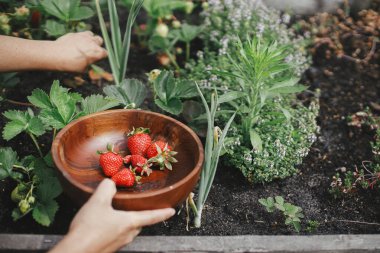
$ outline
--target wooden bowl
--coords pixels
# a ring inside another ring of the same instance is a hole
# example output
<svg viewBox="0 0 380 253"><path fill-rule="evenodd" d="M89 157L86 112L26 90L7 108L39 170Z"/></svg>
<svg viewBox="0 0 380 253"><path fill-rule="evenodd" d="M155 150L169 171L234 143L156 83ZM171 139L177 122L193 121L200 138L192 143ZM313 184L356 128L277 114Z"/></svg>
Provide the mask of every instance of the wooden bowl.
<svg viewBox="0 0 380 253"><path fill-rule="evenodd" d="M126 133L134 128L143 127L151 129L151 139L163 139L169 142L173 149L179 153L175 156L179 163L174 163L172 171L167 170L161 171L157 169L148 177L143 177L141 184L136 185L132 188L119 188L113 200L113 206L118 209L125 210L146 210L177 206L185 200L194 187L199 177L204 157L203 146L196 134L187 126L176 120L161 114L140 110L128 110L122 109L102 112L89 115L72 122L59 132L52 145L52 156L58 170L61 183L65 192L77 203L82 204L88 199L105 176L99 166L97 150L106 150L107 143L115 143L115 151L126 151Z"/></svg>

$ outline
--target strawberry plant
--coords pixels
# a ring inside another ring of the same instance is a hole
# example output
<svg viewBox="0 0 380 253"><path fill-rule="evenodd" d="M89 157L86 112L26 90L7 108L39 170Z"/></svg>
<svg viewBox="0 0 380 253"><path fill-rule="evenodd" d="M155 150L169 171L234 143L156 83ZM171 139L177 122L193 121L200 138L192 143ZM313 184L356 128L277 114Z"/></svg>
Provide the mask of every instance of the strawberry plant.
<svg viewBox="0 0 380 253"><path fill-rule="evenodd" d="M12 216L15 221L23 217L29 213L32 213L33 218L40 224L44 226L48 226L53 222L55 214L59 208L55 198L61 194L62 190L58 180L52 168L53 166L51 159L48 155L43 158L37 158L32 156L28 156L20 160L17 155L17 153L10 148L0 148L0 180L9 178L15 181L17 185L12 192L11 197L13 201L17 204L12 213Z"/></svg>
<svg viewBox="0 0 380 253"><path fill-rule="evenodd" d="M194 81L183 79L175 79L173 73L169 71L162 71L159 76L155 79L153 83L153 87L155 95L155 104L163 110L172 114L176 115L180 114L183 110L183 104L181 99L185 99L195 97L198 95Z"/></svg>
<svg viewBox="0 0 380 253"><path fill-rule="evenodd" d="M44 154L38 141L38 137L42 136L47 132L52 131L54 139L56 132L72 121L82 116L114 107L118 105L118 102L110 98L106 98L100 95L92 95L83 99L80 94L71 92L67 89L60 86L58 81L54 81L49 94L40 89L35 89L27 99L39 110L35 111L29 108L25 111L15 110L4 111L3 115L8 121L3 128L2 135L4 139L8 141L19 135L24 133L30 136L38 152L39 158L31 155L19 159L17 153L10 148L0 148L0 180L8 178L16 182L16 186L12 192L11 199L18 204L12 214L13 219L17 220L30 213L37 222L44 226L48 226L53 222L55 214L59 207L55 199L62 191L53 169L53 163L51 159L50 152Z"/></svg>
<svg viewBox="0 0 380 253"><path fill-rule="evenodd" d="M55 0L44 0L42 1L38 1L37 5L40 5L45 12L51 17L55 17L58 21L50 18L46 20L44 27L46 32L53 37L58 37L72 31L82 31L87 30L87 25L81 21L89 18L93 16L94 12L91 8L87 6L81 5L81 0L69 0L65 1Z"/></svg>
<svg viewBox="0 0 380 253"><path fill-rule="evenodd" d="M302 213L302 208L299 207L291 204L292 203L285 202L283 197L279 196L276 196L273 200L273 197L269 197L266 199L259 199L259 203L263 205L266 209L268 212L273 213L276 209L282 212L285 217L285 224L288 225L293 225L294 229L298 232L300 232L301 228L301 219L305 217Z"/></svg>

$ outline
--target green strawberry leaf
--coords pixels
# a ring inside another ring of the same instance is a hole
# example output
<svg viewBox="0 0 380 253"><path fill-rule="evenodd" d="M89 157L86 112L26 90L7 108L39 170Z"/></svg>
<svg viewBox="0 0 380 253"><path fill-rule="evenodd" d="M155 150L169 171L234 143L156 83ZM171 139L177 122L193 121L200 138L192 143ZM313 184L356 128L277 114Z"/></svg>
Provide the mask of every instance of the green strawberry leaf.
<svg viewBox="0 0 380 253"><path fill-rule="evenodd" d="M27 124L29 115L25 112L17 110L9 110L5 112L4 111L3 116L12 121L15 121L20 123L21 124Z"/></svg>
<svg viewBox="0 0 380 253"><path fill-rule="evenodd" d="M202 31L202 27L200 26L198 26L190 25L186 23L181 26L181 27L179 39L180 40L187 43L191 41L197 37L200 33Z"/></svg>
<svg viewBox="0 0 380 253"><path fill-rule="evenodd" d="M155 99L155 101L156 105L160 107L163 110L172 114L177 115L181 113L183 109L183 106L180 100L176 98L172 98L174 99L169 100L167 104L164 102L158 99Z"/></svg>
<svg viewBox="0 0 380 253"><path fill-rule="evenodd" d="M45 126L41 120L37 117L32 117L34 118L31 118L28 124L27 130L31 133L35 135L35 136L39 136L45 133Z"/></svg>
<svg viewBox="0 0 380 253"><path fill-rule="evenodd" d="M44 226L49 226L54 220L55 215L59 208L58 203L54 200L49 200L51 201L40 203L39 201L34 208L32 214L35 221Z"/></svg>
<svg viewBox="0 0 380 253"><path fill-rule="evenodd" d="M194 81L188 80L180 80L175 87L175 91L172 92L176 93L173 95L176 97L185 98L189 98L196 97L199 95Z"/></svg>
<svg viewBox="0 0 380 253"><path fill-rule="evenodd" d="M32 91L32 95L27 97L30 103L31 103L37 107L44 109L52 108L52 105L50 101L49 97L46 92L38 88Z"/></svg>
<svg viewBox="0 0 380 253"><path fill-rule="evenodd" d="M8 122L5 126L2 133L3 138L8 141L10 140L19 134L24 131L26 125L16 121L10 121L12 122Z"/></svg>
<svg viewBox="0 0 380 253"><path fill-rule="evenodd" d="M70 14L70 21L78 21L90 18L91 17L94 15L94 11L89 7L85 6L80 6L82 7L77 8L71 13Z"/></svg>
<svg viewBox="0 0 380 253"><path fill-rule="evenodd" d="M46 109L41 111L39 115L39 117L45 125L47 125L59 130L60 129L64 127L66 125L65 122L60 114L55 107L51 109Z"/></svg>
<svg viewBox="0 0 380 253"><path fill-rule="evenodd" d="M119 86L114 85L106 86L102 91L109 97L116 100L121 104L125 106L130 106L133 102L136 108L140 106L146 98L147 94L146 88L144 84L140 81L136 79L124 79Z"/></svg>
<svg viewBox="0 0 380 253"><path fill-rule="evenodd" d="M86 115L97 112L103 111L119 105L119 101L115 100L115 99L104 97L101 95L92 95L82 100L81 105L82 109L85 114Z"/></svg>
<svg viewBox="0 0 380 253"><path fill-rule="evenodd" d="M7 177L11 174L13 166L13 165L17 163L18 159L17 153L10 148L0 148L0 180L1 180Z"/></svg>

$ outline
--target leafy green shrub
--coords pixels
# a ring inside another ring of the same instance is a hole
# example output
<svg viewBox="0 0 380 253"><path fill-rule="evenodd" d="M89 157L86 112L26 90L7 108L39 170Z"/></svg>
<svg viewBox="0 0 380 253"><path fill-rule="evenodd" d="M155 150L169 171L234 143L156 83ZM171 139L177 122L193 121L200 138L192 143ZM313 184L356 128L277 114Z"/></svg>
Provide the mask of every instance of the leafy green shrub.
<svg viewBox="0 0 380 253"><path fill-rule="evenodd" d="M40 89L35 89L28 98L29 102L33 104L38 110L38 113L29 108L25 111L13 110L8 110L2 114L8 121L2 131L3 138L8 141L20 134L25 133L29 135L37 149L40 157L35 157L31 155L19 159L16 152L9 148L0 148L0 180L7 178L14 180L17 184L16 188L12 191L11 198L18 205L11 214L15 221L23 217L29 213L32 213L34 219L43 226L48 226L53 222L55 214L59 207L55 199L62 191L53 169L53 164L50 153L44 154L43 153L38 142L38 137L52 130L54 138L57 131L61 129L72 121L82 116L101 111L117 106L119 102L111 98L104 97L100 95L93 95L83 98L77 93L71 92L67 89L60 86L58 81L54 81L49 94Z"/></svg>
<svg viewBox="0 0 380 253"><path fill-rule="evenodd" d="M319 108L317 101L313 101L308 108L300 103L293 105L292 102L293 98L290 97L267 105L263 108L260 119L256 124L255 129L262 141L262 152L254 151L250 146L242 145L243 141L243 130L238 123L234 123L231 128L229 136L225 143L225 154L222 161L228 166L235 167L239 169L248 180L253 183L261 183L270 182L275 179L283 179L296 173L298 170L295 165L300 164L303 158L308 154L310 146L316 139L316 134L318 127L315 119L318 114ZM290 118L288 121L285 116L281 111L277 109L278 104L288 111Z"/></svg>

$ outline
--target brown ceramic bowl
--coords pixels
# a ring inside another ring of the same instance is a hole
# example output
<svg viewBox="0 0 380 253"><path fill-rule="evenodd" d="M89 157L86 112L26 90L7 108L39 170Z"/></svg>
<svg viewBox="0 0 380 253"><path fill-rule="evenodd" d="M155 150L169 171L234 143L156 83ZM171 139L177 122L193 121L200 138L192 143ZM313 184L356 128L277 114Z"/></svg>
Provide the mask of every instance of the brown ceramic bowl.
<svg viewBox="0 0 380 253"><path fill-rule="evenodd" d="M136 185L132 188L119 188L113 200L113 206L118 209L127 210L145 210L169 207L175 207L185 200L194 187L199 177L204 157L203 146L196 134L187 126L176 120L161 114L140 110L113 110L97 113L83 117L69 124L59 132L52 145L52 156L58 170L61 183L65 192L77 203L82 204L88 199L105 176L99 166L97 150L106 150L107 143L115 143L115 151L126 151L126 133L134 127L145 127L151 130L152 139L162 139L167 140L174 150L179 153L175 156L179 163L173 164L173 170L156 170L148 177L143 177L141 184Z"/></svg>

